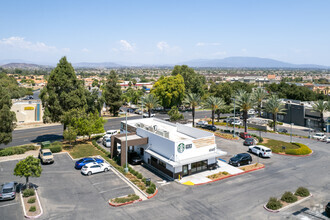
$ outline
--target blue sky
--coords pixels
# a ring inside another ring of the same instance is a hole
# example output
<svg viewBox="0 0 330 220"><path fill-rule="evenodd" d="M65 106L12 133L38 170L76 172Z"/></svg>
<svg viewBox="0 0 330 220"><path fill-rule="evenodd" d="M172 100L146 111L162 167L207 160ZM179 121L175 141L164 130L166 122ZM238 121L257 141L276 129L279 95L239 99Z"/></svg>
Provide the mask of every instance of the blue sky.
<svg viewBox="0 0 330 220"><path fill-rule="evenodd" d="M42 63L55 63L65 54L71 62L120 62L144 64L162 64L175 63L193 59L218 59L234 56L246 56L270 58L298 64L317 64L330 66L330 1L324 0L227 0L200 0L132 1L105 1L97 0L93 1L73 0L40 1L34 0L10 1L2 0L1 4L0 23L0 60L19 59Z"/></svg>

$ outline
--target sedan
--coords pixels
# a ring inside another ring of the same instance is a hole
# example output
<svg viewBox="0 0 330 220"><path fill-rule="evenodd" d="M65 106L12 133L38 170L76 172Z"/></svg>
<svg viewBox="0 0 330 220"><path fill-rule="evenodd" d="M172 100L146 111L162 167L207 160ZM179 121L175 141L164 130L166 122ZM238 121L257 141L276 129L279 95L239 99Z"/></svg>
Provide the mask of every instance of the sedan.
<svg viewBox="0 0 330 220"><path fill-rule="evenodd" d="M330 143L330 136L325 139L326 143Z"/></svg>
<svg viewBox="0 0 330 220"><path fill-rule="evenodd" d="M77 161L76 160L75 167L76 169L80 169L85 165L89 163L95 162L97 163L101 163L105 162L101 159L97 158L92 158L88 157L90 158L83 158Z"/></svg>
<svg viewBox="0 0 330 220"><path fill-rule="evenodd" d="M149 114L148 113L144 113L143 116L143 118L149 118ZM155 117L155 115L156 114L152 113L151 112L150 117Z"/></svg>
<svg viewBox="0 0 330 220"><path fill-rule="evenodd" d="M0 200L6 200L15 199L16 195L16 190L17 182L8 182L10 183L5 183L1 185L0 190Z"/></svg>
<svg viewBox="0 0 330 220"><path fill-rule="evenodd" d="M241 165L247 164L251 164L252 160L252 158L250 154L246 153L241 153L234 156L235 157L230 158L229 163L231 165L239 167Z"/></svg>
<svg viewBox="0 0 330 220"><path fill-rule="evenodd" d="M283 128L279 128L277 131L280 133L288 133L288 130Z"/></svg>
<svg viewBox="0 0 330 220"><path fill-rule="evenodd" d="M317 134L313 135L313 138L319 140L324 140L326 137L327 136L323 133L315 133Z"/></svg>
<svg viewBox="0 0 330 220"><path fill-rule="evenodd" d="M129 156L128 154L130 164L135 165L141 164L142 163L142 159L141 158L137 152L131 152L133 153L129 153Z"/></svg>
<svg viewBox="0 0 330 220"><path fill-rule="evenodd" d="M102 141L103 145L106 147L110 148L111 146L111 138L104 137Z"/></svg>
<svg viewBox="0 0 330 220"><path fill-rule="evenodd" d="M245 146L250 146L255 144L256 142L257 141L253 138L246 138L243 143Z"/></svg>
<svg viewBox="0 0 330 220"><path fill-rule="evenodd" d="M100 163L92 162L94 163L90 163L83 166L81 170L81 173L89 176L95 173L104 172L105 172L109 171L110 167L111 166L107 163Z"/></svg>
<svg viewBox="0 0 330 220"><path fill-rule="evenodd" d="M202 125L202 128L205 129L213 131L216 131L217 130L216 126L210 125Z"/></svg>
<svg viewBox="0 0 330 220"><path fill-rule="evenodd" d="M231 125L242 125L242 122L240 120L236 120L232 122L231 121Z"/></svg>

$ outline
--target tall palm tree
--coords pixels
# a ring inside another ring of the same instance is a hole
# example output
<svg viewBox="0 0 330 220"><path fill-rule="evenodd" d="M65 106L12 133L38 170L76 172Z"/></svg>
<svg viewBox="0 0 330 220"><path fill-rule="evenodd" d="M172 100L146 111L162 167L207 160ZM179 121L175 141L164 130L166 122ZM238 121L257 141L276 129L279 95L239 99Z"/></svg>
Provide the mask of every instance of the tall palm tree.
<svg viewBox="0 0 330 220"><path fill-rule="evenodd" d="M257 88L253 93L255 101L256 101L257 105L256 109L257 109L259 117L261 117L261 111L262 105L262 101L267 97L268 93L262 88Z"/></svg>
<svg viewBox="0 0 330 220"><path fill-rule="evenodd" d="M193 128L195 125L195 108L200 104L201 100L201 98L199 94L195 93L188 93L183 101L184 104L188 105L190 105L188 106L192 108Z"/></svg>
<svg viewBox="0 0 330 220"><path fill-rule="evenodd" d="M217 97L211 96L207 98L204 105L207 108L211 108L212 114L212 125L214 126L215 111L223 106L224 106L225 103L221 98Z"/></svg>
<svg viewBox="0 0 330 220"><path fill-rule="evenodd" d="M323 132L324 128L324 113L329 110L330 110L330 106L329 102L321 100L320 100L313 102L312 107L314 112L316 112L320 113L321 121L321 129Z"/></svg>
<svg viewBox="0 0 330 220"><path fill-rule="evenodd" d="M150 118L151 114L151 110L154 108L159 106L159 101L157 97L152 94L148 94L146 95L145 95L143 99L143 103L146 108L147 109L149 118Z"/></svg>
<svg viewBox="0 0 330 220"><path fill-rule="evenodd" d="M265 111L272 114L273 120L273 127L274 131L276 131L276 127L277 115L280 114L285 114L285 106L278 97L277 95L271 95L266 103L265 107Z"/></svg>
<svg viewBox="0 0 330 220"><path fill-rule="evenodd" d="M245 130L246 133L247 131L247 127L248 111L253 108L254 108L256 103L252 93L248 93L245 91L242 90L238 91L236 99L236 104L239 109L243 112L243 119Z"/></svg>

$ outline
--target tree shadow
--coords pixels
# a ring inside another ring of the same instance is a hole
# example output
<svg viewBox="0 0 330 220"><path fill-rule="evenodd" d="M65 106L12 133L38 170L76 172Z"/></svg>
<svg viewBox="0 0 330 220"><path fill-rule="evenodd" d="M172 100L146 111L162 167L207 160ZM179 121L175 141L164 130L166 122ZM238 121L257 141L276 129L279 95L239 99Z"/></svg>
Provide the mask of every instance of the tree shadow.
<svg viewBox="0 0 330 220"><path fill-rule="evenodd" d="M63 139L63 136L61 135L49 134L45 134L47 135L42 135L38 136L33 140L30 141L33 143L37 143L45 141L51 141Z"/></svg>

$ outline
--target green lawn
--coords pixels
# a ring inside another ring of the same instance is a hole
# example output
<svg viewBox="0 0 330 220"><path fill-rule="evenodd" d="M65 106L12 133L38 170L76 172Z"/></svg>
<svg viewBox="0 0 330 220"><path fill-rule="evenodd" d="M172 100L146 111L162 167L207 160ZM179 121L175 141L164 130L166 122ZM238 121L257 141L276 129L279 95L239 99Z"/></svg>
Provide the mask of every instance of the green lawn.
<svg viewBox="0 0 330 220"><path fill-rule="evenodd" d="M266 146L272 149L273 152L282 152L283 150L282 151L282 146L285 146L286 150L289 149L299 149L299 146L298 146L294 144L282 141L272 139L268 139L267 143L262 143L262 145Z"/></svg>
<svg viewBox="0 0 330 220"><path fill-rule="evenodd" d="M76 144L78 145L70 146L65 146L64 149L65 150L69 152L70 154L74 159L79 158L91 156L100 155L101 153L99 150L92 145L90 144Z"/></svg>

